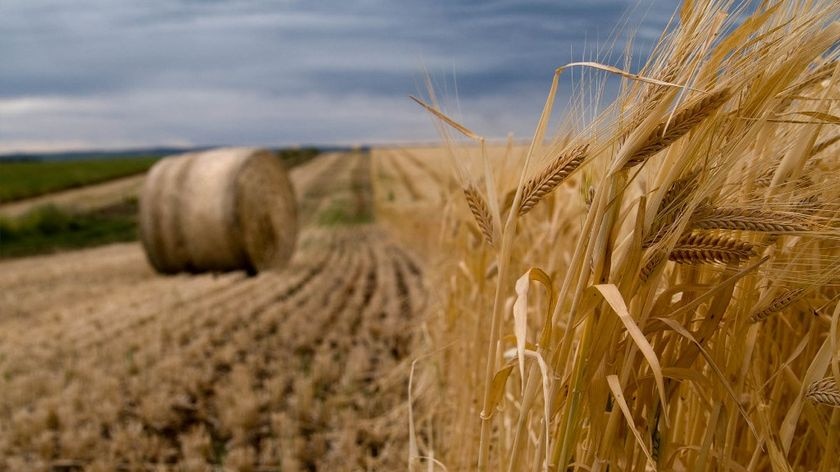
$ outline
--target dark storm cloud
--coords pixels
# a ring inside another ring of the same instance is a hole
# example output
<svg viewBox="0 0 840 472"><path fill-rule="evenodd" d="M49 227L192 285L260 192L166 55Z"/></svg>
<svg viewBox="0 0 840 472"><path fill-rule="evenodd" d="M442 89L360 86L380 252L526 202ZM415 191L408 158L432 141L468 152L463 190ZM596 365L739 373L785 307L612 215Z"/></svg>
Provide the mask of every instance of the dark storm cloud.
<svg viewBox="0 0 840 472"><path fill-rule="evenodd" d="M141 2L102 0L3 0L0 7L0 149L73 146L129 146L172 143L211 144L260 144L353 142L434 138L433 126L405 96L424 91L424 73L430 73L444 96L459 97L464 119L487 135L501 135L510 130L524 134L538 113L555 66L604 52L596 46L612 38L630 2L624 1L439 1L265 1L149 0ZM676 6L672 0L641 3L634 16L645 14L636 43L638 50L648 49Z"/></svg>

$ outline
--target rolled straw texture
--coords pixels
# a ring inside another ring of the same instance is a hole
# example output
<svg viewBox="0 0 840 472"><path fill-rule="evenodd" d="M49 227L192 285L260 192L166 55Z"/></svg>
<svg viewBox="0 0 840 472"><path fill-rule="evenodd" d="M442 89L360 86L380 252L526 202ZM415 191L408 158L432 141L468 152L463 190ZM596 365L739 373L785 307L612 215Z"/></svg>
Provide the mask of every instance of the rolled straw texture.
<svg viewBox="0 0 840 472"><path fill-rule="evenodd" d="M163 159L151 169L140 197L140 236L149 261L158 272L165 273L244 270L251 272L283 267L292 256L297 236L297 210L292 186L280 159L270 151L247 148L227 148L185 154Z"/></svg>

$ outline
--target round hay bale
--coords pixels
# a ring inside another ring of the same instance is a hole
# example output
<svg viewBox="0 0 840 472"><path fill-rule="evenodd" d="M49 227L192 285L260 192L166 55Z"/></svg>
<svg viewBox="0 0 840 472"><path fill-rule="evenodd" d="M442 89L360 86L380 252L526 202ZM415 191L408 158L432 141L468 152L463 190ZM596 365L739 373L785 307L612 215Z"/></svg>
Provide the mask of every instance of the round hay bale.
<svg viewBox="0 0 840 472"><path fill-rule="evenodd" d="M164 273L245 270L252 273L268 269L283 267L291 257L297 236L297 211L293 189L280 159L270 151L247 148L226 148L181 155L163 159L151 168L140 197L140 237L149 261L157 271Z"/></svg>

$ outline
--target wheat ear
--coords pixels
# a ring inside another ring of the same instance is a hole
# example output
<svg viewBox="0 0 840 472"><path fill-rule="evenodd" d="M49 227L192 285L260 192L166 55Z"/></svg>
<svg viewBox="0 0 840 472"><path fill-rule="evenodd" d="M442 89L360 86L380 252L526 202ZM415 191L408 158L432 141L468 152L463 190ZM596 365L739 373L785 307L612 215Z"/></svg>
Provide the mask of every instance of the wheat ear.
<svg viewBox="0 0 840 472"><path fill-rule="evenodd" d="M755 247L751 243L728 237L711 233L691 233L682 237L667 256L669 260L682 264L738 263L746 260L755 255ZM655 251L647 259L640 272L641 280L646 280L655 269L665 258L665 253L661 251Z"/></svg>
<svg viewBox="0 0 840 472"><path fill-rule="evenodd" d="M807 290L803 288L795 288L797 289L788 290L772 299L769 303L761 307L753 312L750 317L750 321L753 323L757 323L766 319L771 315L784 309L804 296Z"/></svg>
<svg viewBox="0 0 840 472"><path fill-rule="evenodd" d="M754 245L748 242L720 235L708 233L691 233L681 238L669 255L669 259L678 263L685 264L726 263L742 262L755 255Z"/></svg>
<svg viewBox="0 0 840 472"><path fill-rule="evenodd" d="M573 172L581 165L587 156L588 152L588 145L585 144L574 148L569 152L562 154L553 161L538 175L527 182L523 188L522 195L522 199L518 213L521 216L529 212L536 204L560 185Z"/></svg>
<svg viewBox="0 0 840 472"><path fill-rule="evenodd" d="M727 87L708 94L683 106L675 113L671 119L660 122L637 149L632 153L624 166L625 169L641 164L651 156L666 148L693 129L723 105L730 96L730 91Z"/></svg>
<svg viewBox="0 0 840 472"><path fill-rule="evenodd" d="M468 206L488 244L494 245L492 218L487 203L477 189L472 186L464 187L464 193Z"/></svg>
<svg viewBox="0 0 840 472"><path fill-rule="evenodd" d="M642 247L646 248L660 241L671 229L675 224L681 211L685 208L685 204L691 189L696 183L699 172L694 171L683 177L676 180L671 184L662 199L660 203L653 221L651 229L643 240Z"/></svg>
<svg viewBox="0 0 840 472"><path fill-rule="evenodd" d="M806 393L806 398L815 403L829 405L835 407L840 407L840 389L833 378L829 377L812 383L809 386Z"/></svg>
<svg viewBox="0 0 840 472"><path fill-rule="evenodd" d="M803 232L809 229L808 225L800 221L790 221L792 216L777 212L764 210L729 207L720 207L702 206L692 216L692 227L707 230L720 229L775 233L796 232Z"/></svg>
<svg viewBox="0 0 840 472"><path fill-rule="evenodd" d="M644 88L644 93L637 101L639 109L633 113L632 118L626 128L628 131L622 135L618 142L620 146L624 144L631 133L637 126L643 122L645 117L657 106L659 102L665 95L670 88L655 84L646 84ZM679 70L678 62L665 67L658 79L663 82L673 82Z"/></svg>
<svg viewBox="0 0 840 472"><path fill-rule="evenodd" d="M769 187L771 182L777 166L778 166L778 162L772 166L764 171L761 175L756 178L755 183L755 187Z"/></svg>

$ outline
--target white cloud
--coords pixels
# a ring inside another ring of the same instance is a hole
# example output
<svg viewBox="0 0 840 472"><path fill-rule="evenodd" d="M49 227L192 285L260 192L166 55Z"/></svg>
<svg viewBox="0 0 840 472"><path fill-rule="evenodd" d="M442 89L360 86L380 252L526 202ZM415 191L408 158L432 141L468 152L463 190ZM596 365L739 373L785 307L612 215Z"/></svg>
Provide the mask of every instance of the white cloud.
<svg viewBox="0 0 840 472"><path fill-rule="evenodd" d="M101 101L86 98L72 97L37 97L0 98L0 116L11 119L43 114L50 114L58 112L66 112L79 113L100 111L104 111L106 107Z"/></svg>

